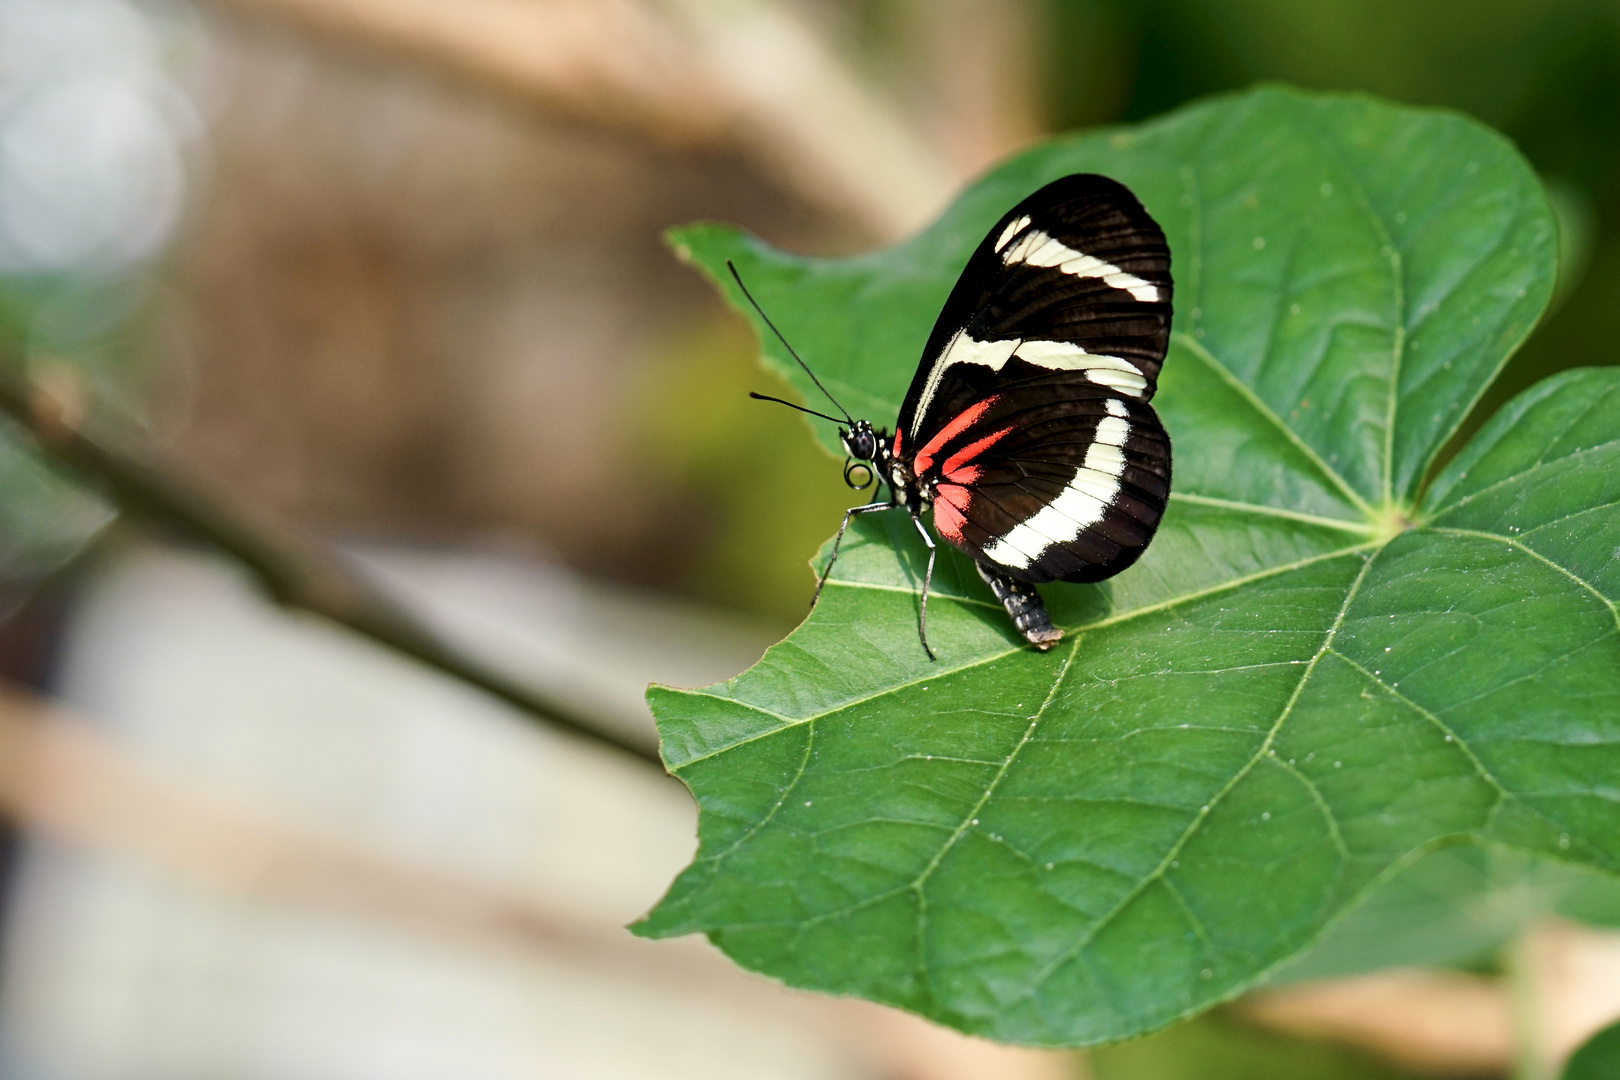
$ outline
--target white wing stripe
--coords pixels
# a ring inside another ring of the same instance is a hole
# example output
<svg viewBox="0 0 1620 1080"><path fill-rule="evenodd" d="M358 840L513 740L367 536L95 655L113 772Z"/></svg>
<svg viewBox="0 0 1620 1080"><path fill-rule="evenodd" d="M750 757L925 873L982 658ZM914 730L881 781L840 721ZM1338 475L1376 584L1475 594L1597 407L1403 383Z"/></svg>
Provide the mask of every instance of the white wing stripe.
<svg viewBox="0 0 1620 1080"><path fill-rule="evenodd" d="M1120 478L1124 470L1126 463L1123 453L1119 447L1096 443L1089 449L1081 472L1090 472L1105 478L1111 482Z"/></svg>
<svg viewBox="0 0 1620 1080"><path fill-rule="evenodd" d="M1073 343L1041 340L1029 340L1019 344L1016 351L1019 358L1038 366L1054 369L1081 370L1095 368L1109 368L1141 376L1141 370L1125 359L1105 354L1094 354Z"/></svg>
<svg viewBox="0 0 1620 1080"><path fill-rule="evenodd" d="M1031 223L1031 218L1024 214L1012 222L1003 230L994 247L995 251L1000 252L1010 241L1014 237Z"/></svg>
<svg viewBox="0 0 1620 1080"><path fill-rule="evenodd" d="M1122 449L1130 431L1128 421L1110 414L1099 421L1095 438L1075 476L1055 500L984 549L985 557L1008 567L1026 568L1036 563L1048 547L1061 544L1101 521L1119 493L1120 482L1126 463Z"/></svg>
<svg viewBox="0 0 1620 1080"><path fill-rule="evenodd" d="M1094 436L1095 442L1089 450L1086 463L1087 467L1096 467L1091 465L1090 454L1100 447L1123 447L1130 431L1130 424L1125 420L1113 414L1099 420ZM1114 400L1110 399L1110 405Z"/></svg>
<svg viewBox="0 0 1620 1080"><path fill-rule="evenodd" d="M983 342L968 336L964 330L956 333L948 343L930 372L915 410L913 424L909 434L913 439L917 438L929 405L946 370L954 364L967 363L988 367L993 371L999 371L1022 343L1019 339Z"/></svg>
<svg viewBox="0 0 1620 1080"><path fill-rule="evenodd" d="M1018 339L980 341L959 330L949 342L931 371L918 402L911 437L917 437L922 420L946 370L954 364L975 364L999 372L1013 356L1047 370L1084 370L1089 381L1140 398L1146 390L1147 381L1140 369L1125 359L1103 354L1092 354L1072 343L1037 340L1025 341Z"/></svg>
<svg viewBox="0 0 1620 1080"><path fill-rule="evenodd" d="M956 363L968 363L988 367L994 371L999 371L1011 357L1024 343L1019 339L980 341L969 336L963 331L955 335L940 358L938 367L942 369Z"/></svg>
<svg viewBox="0 0 1620 1080"><path fill-rule="evenodd" d="M1003 565L1013 567L1028 567L1037 562L1042 552L1055 541L1028 528L1026 523L1018 526L1010 533L994 542L984 553L989 558ZM1035 553L1024 550L1025 544Z"/></svg>
<svg viewBox="0 0 1620 1080"><path fill-rule="evenodd" d="M1096 384L1110 387L1135 397L1141 397L1146 388L1146 381L1140 374L1131 374L1112 369L1100 367L1086 370L1087 380Z"/></svg>
<svg viewBox="0 0 1620 1080"><path fill-rule="evenodd" d="M1147 386L1147 381L1140 369L1125 359L1104 354L1093 354L1072 343L1045 341L1029 341L1021 344L1016 351L1017 357L1035 365L1056 370L1081 370L1086 372L1089 381L1114 388L1135 397L1141 397Z"/></svg>
<svg viewBox="0 0 1620 1080"><path fill-rule="evenodd" d="M1119 482L1116 474L1082 466L1077 472L1066 490L1081 490L1106 506L1111 503L1118 492ZM1070 530L1066 538L1072 538L1074 530ZM1092 523L1088 521L1075 523L1083 525Z"/></svg>
<svg viewBox="0 0 1620 1080"><path fill-rule="evenodd" d="M1035 563L1046 548L1063 542L1052 537L1049 532L1058 532L1072 538L1079 531L1102 520L1108 505L1082 486L1071 483L1057 499L984 550L984 555L996 563L1017 568L1026 568ZM1037 553L1033 557L1025 552L1031 548Z"/></svg>
<svg viewBox="0 0 1620 1080"><path fill-rule="evenodd" d="M1033 230L1017 243L1002 253L1004 264L1021 263L1027 265L1057 268L1063 273L1078 277L1097 277L1110 287L1129 292L1136 301L1155 302L1161 298L1159 287L1096 257L1078 252L1040 230ZM1009 237L1005 232L997 246L998 252Z"/></svg>

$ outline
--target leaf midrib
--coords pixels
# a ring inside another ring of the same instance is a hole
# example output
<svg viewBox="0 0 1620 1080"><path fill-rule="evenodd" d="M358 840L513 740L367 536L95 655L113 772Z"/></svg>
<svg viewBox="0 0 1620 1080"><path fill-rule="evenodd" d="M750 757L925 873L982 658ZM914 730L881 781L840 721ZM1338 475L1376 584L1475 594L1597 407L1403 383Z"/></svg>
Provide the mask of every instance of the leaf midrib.
<svg viewBox="0 0 1620 1080"><path fill-rule="evenodd" d="M1569 452L1554 458L1542 457L1524 469L1486 484L1453 501L1446 502L1429 512L1425 520L1437 521L1467 505L1474 500L1497 489L1523 480L1543 468L1549 468L1591 454L1620 447L1620 440L1611 440Z"/></svg>
<svg viewBox="0 0 1620 1080"><path fill-rule="evenodd" d="M1406 297L1405 265L1400 248L1394 240L1383 217L1373 205L1366 189L1342 154L1326 141L1313 125L1300 123L1297 115L1290 114L1293 129L1303 138L1310 138L1323 156L1334 164L1339 179L1344 181L1355 201L1375 230L1388 256L1393 294L1391 365L1387 380L1385 420L1381 468L1382 500L1387 507L1393 504L1393 467L1396 417L1406 332Z"/></svg>

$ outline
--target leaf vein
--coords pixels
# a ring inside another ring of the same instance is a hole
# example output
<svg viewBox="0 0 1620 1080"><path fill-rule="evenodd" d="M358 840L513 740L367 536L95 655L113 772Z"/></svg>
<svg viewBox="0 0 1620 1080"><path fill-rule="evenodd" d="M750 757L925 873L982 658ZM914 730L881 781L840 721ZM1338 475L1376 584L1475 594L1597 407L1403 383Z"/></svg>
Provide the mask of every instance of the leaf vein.
<svg viewBox="0 0 1620 1080"><path fill-rule="evenodd" d="M1037 727L1056 697L1083 640L1083 635L1076 635L1067 655L1055 674L1047 695L1030 719L1028 726L1010 751L976 803L966 812L954 833L921 871L911 886L917 893L917 919L918 975L920 979L927 976L927 963L925 946L927 909L925 886L928 879L971 826L977 823L979 813L988 802L1020 753L1034 735Z"/></svg>
<svg viewBox="0 0 1620 1080"><path fill-rule="evenodd" d="M1379 546L1379 542L1370 542L1311 556L1235 578L1200 589L1074 627L1075 633L1108 627L1145 615L1173 608L1191 602L1326 561L1371 550Z"/></svg>
<svg viewBox="0 0 1620 1080"><path fill-rule="evenodd" d="M761 819L724 850L716 853L705 861L717 866L768 825L777 815L794 789L804 776L811 757L815 732L812 726L806 729L805 749L794 775L783 788L776 802Z"/></svg>
<svg viewBox="0 0 1620 1080"><path fill-rule="evenodd" d="M1500 487L1523 480L1549 464L1544 460L1539 460L1530 467L1494 482L1481 488L1451 504L1441 507L1435 514L1434 520L1458 510L1472 501ZM1556 459L1557 462L1563 462L1589 454L1620 447L1620 440L1612 440L1584 449L1571 452Z"/></svg>
<svg viewBox="0 0 1620 1080"><path fill-rule="evenodd" d="M1268 516L1365 535L1371 533L1374 527L1369 523L1333 518L1259 504L1174 491L1169 494L1170 501L1179 502L1264 516Z"/></svg>
<svg viewBox="0 0 1620 1080"><path fill-rule="evenodd" d="M736 698L714 696L719 700L734 702L783 721L782 725L765 731L761 731L685 761L670 770L675 776L691 766L798 725L809 723L928 681L955 674L992 663L1020 651L1019 646L995 652L955 667L932 670L914 679L880 688L869 694L843 701L821 712L802 717L787 717Z"/></svg>
<svg viewBox="0 0 1620 1080"><path fill-rule="evenodd" d="M1438 715L1401 692L1393 685L1342 652L1335 649L1332 655L1351 667L1393 699L1423 717L1446 737L1446 741L1455 745L1471 764L1476 772L1496 792L1499 802L1514 799L1513 793L1501 784L1479 758L1467 741Z"/></svg>
<svg viewBox="0 0 1620 1080"><path fill-rule="evenodd" d="M1311 139L1325 158L1333 161L1356 202L1376 231L1390 264L1393 311L1390 330L1392 336L1390 369L1387 377L1386 406L1382 460L1382 499L1385 505L1393 504L1393 466L1395 425L1406 334L1406 289L1404 261L1383 217L1373 205L1364 185L1339 150L1328 141L1314 125L1296 123L1295 127L1303 136Z"/></svg>
<svg viewBox="0 0 1620 1080"><path fill-rule="evenodd" d="M1351 854L1342 834L1336 815L1315 782L1296 766L1287 761L1271 755L1268 760L1298 781L1309 793L1323 818L1334 847L1342 859L1349 861Z"/></svg>
<svg viewBox="0 0 1620 1080"><path fill-rule="evenodd" d="M1472 537L1478 539L1503 541L1560 573L1599 600L1609 611L1617 629L1620 630L1620 610L1610 598L1570 569L1537 551L1517 538L1484 531L1443 527L1432 527L1435 532Z"/></svg>

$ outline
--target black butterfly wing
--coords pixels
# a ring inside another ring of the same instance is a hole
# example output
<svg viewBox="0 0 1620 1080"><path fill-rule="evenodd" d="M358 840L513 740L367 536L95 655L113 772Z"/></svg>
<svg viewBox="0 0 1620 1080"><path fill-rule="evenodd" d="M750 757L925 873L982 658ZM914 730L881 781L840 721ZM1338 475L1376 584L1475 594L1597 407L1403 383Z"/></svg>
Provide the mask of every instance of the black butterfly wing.
<svg viewBox="0 0 1620 1080"><path fill-rule="evenodd" d="M1133 563L1153 536L1169 494L1170 441L1149 402L1167 348L1171 313L1169 255L1162 231L1126 187L1104 177L1082 174L1055 181L1008 212L974 253L941 313L901 411L894 449L935 497L935 528L960 548L1024 581L1096 581Z"/></svg>

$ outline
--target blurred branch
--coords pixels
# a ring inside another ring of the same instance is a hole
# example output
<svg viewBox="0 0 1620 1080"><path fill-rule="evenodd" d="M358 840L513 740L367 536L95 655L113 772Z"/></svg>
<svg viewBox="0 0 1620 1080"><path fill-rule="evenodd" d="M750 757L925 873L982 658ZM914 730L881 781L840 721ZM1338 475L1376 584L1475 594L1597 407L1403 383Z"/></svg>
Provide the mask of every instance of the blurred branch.
<svg viewBox="0 0 1620 1080"><path fill-rule="evenodd" d="M661 767L656 751L639 740L540 691L518 683L463 654L426 628L417 618L338 559L309 542L287 536L252 520L246 511L181 482L148 451L131 446L133 439L93 429L71 405L18 375L19 363L0 364L0 410L23 427L46 457L85 479L128 515L152 522L215 548L244 565L279 604L315 614L481 690L537 720Z"/></svg>
<svg viewBox="0 0 1620 1080"><path fill-rule="evenodd" d="M910 0L906 29L927 61L927 81L936 118L938 140L951 161L964 176L977 173L1042 135L1043 127L1038 90L1041 69L1039 0Z"/></svg>
<svg viewBox="0 0 1620 1080"><path fill-rule="evenodd" d="M404 57L521 97L572 120L629 128L665 144L684 145L722 141L735 102L691 56L691 49L674 27L655 18L638 0L335 0L213 0L216 5L246 14L288 22L317 36L393 57Z"/></svg>
<svg viewBox="0 0 1620 1080"><path fill-rule="evenodd" d="M1398 969L1359 977L1309 982L1250 994L1236 1008L1244 1019L1298 1036L1330 1039L1352 1045L1415 1069L1438 1074L1503 1075L1509 1070L1515 1055L1515 1033L1511 1005L1501 979L1460 973Z"/></svg>
<svg viewBox="0 0 1620 1080"><path fill-rule="evenodd" d="M1585 926L1557 919L1547 919L1524 934L1508 958L1508 969L1517 993L1528 999L1520 1033L1529 1053L1520 1057L1546 1076L1559 1076L1568 1057L1593 1035L1620 1017L1620 933L1616 929Z"/></svg>
<svg viewBox="0 0 1620 1080"><path fill-rule="evenodd" d="M736 98L736 118L731 130L735 143L780 184L806 202L839 212L882 240L893 240L923 227L941 213L964 178L884 94L864 80L801 18L779 0L665 0L667 9L677 16L700 49L700 59Z"/></svg>
<svg viewBox="0 0 1620 1080"><path fill-rule="evenodd" d="M213 0L214 5L250 16L282 21L347 46L417 62L463 80L491 87L566 118L635 133L659 143L732 149L745 154L787 191L885 241L927 224L945 205L962 177L884 95L863 81L804 21L775 0L459 0Z"/></svg>

